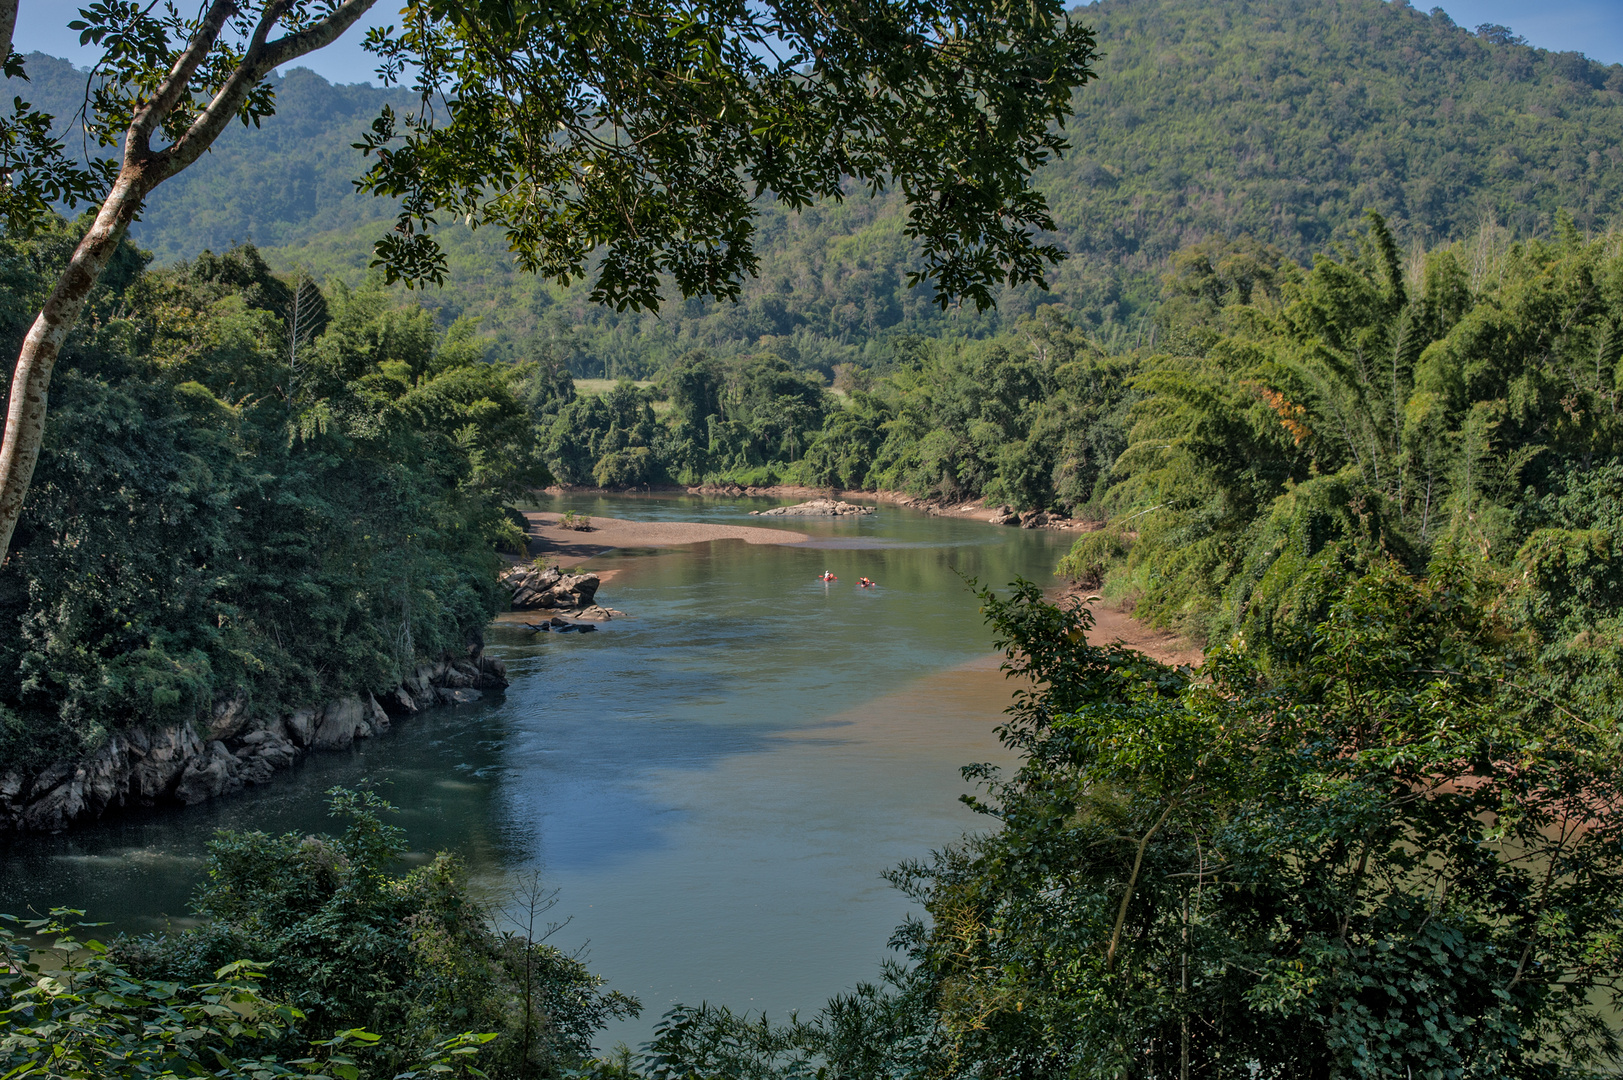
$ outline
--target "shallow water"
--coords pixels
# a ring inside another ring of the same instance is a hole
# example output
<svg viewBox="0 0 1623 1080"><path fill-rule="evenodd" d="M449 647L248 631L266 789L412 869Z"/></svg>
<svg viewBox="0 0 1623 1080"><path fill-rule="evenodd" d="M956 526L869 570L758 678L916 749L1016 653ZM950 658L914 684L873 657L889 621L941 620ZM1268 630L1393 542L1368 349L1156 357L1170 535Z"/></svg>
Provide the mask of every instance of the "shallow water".
<svg viewBox="0 0 1623 1080"><path fill-rule="evenodd" d="M269 786L200 807L154 812L1 849L0 912L73 905L131 931L184 924L188 897L202 874L205 841L219 828L316 831L327 827L323 791L371 778L399 808L417 859L444 847L458 851L492 891L536 872L559 896L552 916L571 920L552 940L566 948L587 947L590 966L645 1003L643 1019L614 1027L604 1041L638 1043L672 1002L709 999L741 1010L814 1011L830 995L874 976L890 933L909 908L879 875L980 824L960 803L960 765L1005 757L991 732L1010 696L963 575L1003 585L1019 574L1043 582L1065 545L1062 534L1006 529L890 508L860 519L759 519L745 513L772 502L673 498L559 498L541 507L640 520L697 520L779 527L813 535L807 543L784 547L721 541L688 547L613 551L592 559L589 568L616 571L600 598L629 615L590 635L542 635L493 626L487 647L507 661L512 685L502 698L413 718L349 753L314 755ZM841 578L829 586L814 579L825 567ZM857 589L861 574L877 579L879 589Z"/></svg>

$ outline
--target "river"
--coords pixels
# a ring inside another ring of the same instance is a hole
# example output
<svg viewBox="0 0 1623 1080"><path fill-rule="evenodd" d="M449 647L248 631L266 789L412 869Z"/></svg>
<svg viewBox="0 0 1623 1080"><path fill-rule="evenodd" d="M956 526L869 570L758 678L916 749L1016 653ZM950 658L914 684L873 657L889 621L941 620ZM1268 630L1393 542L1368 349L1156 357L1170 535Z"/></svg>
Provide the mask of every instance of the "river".
<svg viewBox="0 0 1623 1080"><path fill-rule="evenodd" d="M982 824L959 801L964 763L1007 760L992 731L1010 697L964 576L1003 586L1018 575L1045 582L1069 538L883 507L872 516L831 520L749 518L770 500L558 497L539 508L622 518L779 526L812 535L794 547L719 541L684 547L609 551L590 560L589 568L610 572L599 599L628 614L591 635L540 635L498 624L487 635L489 651L506 659L512 684L505 695L468 707L430 711L347 753L314 755L267 786L201 806L144 813L55 836L17 840L1 851L0 912L74 905L117 929L141 931L186 925L186 902L204 870L205 843L217 828L314 831L335 827L324 817L324 790L371 780L397 807L418 861L443 848L458 851L492 894L535 876L557 893L555 945L585 949L590 967L645 1003L642 1019L614 1026L603 1042L638 1044L670 1004L705 1000L774 1015L815 1011L827 997L875 976L889 934L909 910L880 874ZM872 591L855 587L860 574L880 582ZM826 567L840 578L827 586L815 578Z"/></svg>

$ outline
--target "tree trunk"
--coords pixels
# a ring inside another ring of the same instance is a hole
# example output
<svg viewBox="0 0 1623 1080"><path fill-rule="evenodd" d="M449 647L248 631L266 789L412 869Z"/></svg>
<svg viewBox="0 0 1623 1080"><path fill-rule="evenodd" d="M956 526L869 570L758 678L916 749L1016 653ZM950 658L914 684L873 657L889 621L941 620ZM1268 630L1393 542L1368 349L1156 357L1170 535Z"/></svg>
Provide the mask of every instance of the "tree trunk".
<svg viewBox="0 0 1623 1080"><path fill-rule="evenodd" d="M239 0L213 0L185 50L156 90L134 116L125 139L122 169L89 231L84 236L27 335L12 374L5 425L0 444L0 566L6 560L39 455L45 428L49 387L54 364L103 271L153 188L195 162L235 117L252 88L272 69L333 42L371 7L376 0L345 0L306 28L269 43L267 37L277 22L292 6L292 0L275 0L266 6L241 61L186 133L170 147L153 152L149 139L190 88L192 78L212 52L228 19L239 12ZM17 0L0 0L0 32L16 22Z"/></svg>
<svg viewBox="0 0 1623 1080"><path fill-rule="evenodd" d="M0 65L4 64L11 54L15 28L19 6L19 0L0 0Z"/></svg>
<svg viewBox="0 0 1623 1080"><path fill-rule="evenodd" d="M49 387L54 364L70 331L75 325L93 289L139 209L145 194L128 168L119 177L91 227L77 247L67 267L28 332L13 372L4 435L0 443L0 553L7 552L36 465L44 432Z"/></svg>

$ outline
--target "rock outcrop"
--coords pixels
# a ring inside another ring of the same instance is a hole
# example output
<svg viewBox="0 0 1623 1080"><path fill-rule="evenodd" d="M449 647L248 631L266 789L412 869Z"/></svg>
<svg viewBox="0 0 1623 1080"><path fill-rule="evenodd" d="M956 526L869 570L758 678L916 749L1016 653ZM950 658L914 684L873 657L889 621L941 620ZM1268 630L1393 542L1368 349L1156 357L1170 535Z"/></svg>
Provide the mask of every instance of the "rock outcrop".
<svg viewBox="0 0 1623 1080"><path fill-rule="evenodd" d="M751 516L821 517L855 516L873 514L874 508L833 499L821 498L790 506L780 507L762 511L750 511Z"/></svg>
<svg viewBox="0 0 1623 1080"><path fill-rule="evenodd" d="M1088 523L1071 519L1061 511L1032 509L1016 511L1006 504L995 509L989 519L991 523L1029 529L1043 528L1067 530L1088 528Z"/></svg>
<svg viewBox="0 0 1623 1080"><path fill-rule="evenodd" d="M742 486L735 483L707 483L700 485L686 487L687 494L706 495L716 495L732 497L744 497L767 496L775 494L776 490L772 487Z"/></svg>
<svg viewBox="0 0 1623 1080"><path fill-rule="evenodd" d="M513 591L512 607L517 610L559 609L574 610L592 607L599 585L599 577L595 573L567 574L554 567L539 567L532 564L520 564L503 572L500 581Z"/></svg>
<svg viewBox="0 0 1623 1080"><path fill-rule="evenodd" d="M190 805L264 783L311 751L340 750L390 729L393 720L438 705L466 704L508 684L503 661L483 654L482 643L474 642L465 658L447 658L418 666L402 684L379 699L370 694L338 698L285 716L257 716L245 692L217 700L206 720L111 733L103 745L80 760L56 763L34 773L13 769L0 774L0 832L53 832L127 808L173 804Z"/></svg>

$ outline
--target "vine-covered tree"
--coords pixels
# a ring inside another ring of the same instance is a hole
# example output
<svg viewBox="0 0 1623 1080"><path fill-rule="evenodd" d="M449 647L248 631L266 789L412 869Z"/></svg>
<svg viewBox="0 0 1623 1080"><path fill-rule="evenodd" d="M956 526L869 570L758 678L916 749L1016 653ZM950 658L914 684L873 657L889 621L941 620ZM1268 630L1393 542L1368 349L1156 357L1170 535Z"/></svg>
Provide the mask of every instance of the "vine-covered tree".
<svg viewBox="0 0 1623 1080"><path fill-rule="evenodd" d="M903 191L924 264L914 281L933 281L943 305L960 296L987 306L997 282L1038 282L1063 253L1035 236L1053 225L1030 174L1067 148L1059 132L1074 91L1093 76L1094 38L1053 0L947 4L708 0L628 8L598 0L542 4L528 0L416 0L401 9L401 29L377 28L367 36L386 82L410 77L422 106L408 116L385 110L360 148L375 161L360 186L403 200L395 231L376 245L376 264L409 283L441 281L444 264L432 232L442 214L503 229L521 267L563 279L596 273L596 300L649 308L666 278L688 295L734 296L757 262L752 240L755 203L770 198L795 209L858 188ZM338 39L375 0L211 0L194 15L116 0L96 0L70 25L103 49L85 125L103 146L123 146L118 172L67 268L30 329L13 371L0 465L0 553L7 549L38 455L53 364L120 240L158 184L192 165L234 118L252 124L274 111L269 72Z"/></svg>

